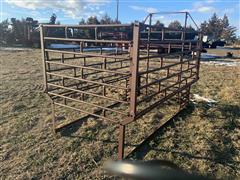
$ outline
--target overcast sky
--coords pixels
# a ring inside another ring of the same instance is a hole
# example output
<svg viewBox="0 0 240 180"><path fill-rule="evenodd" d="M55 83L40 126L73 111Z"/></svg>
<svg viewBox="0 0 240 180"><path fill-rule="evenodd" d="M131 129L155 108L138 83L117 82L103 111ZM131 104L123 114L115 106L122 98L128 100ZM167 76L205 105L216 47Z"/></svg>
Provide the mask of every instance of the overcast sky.
<svg viewBox="0 0 240 180"><path fill-rule="evenodd" d="M53 13L57 14L57 19L63 24L77 24L81 18L86 18L90 16L95 16L100 17L107 13L111 18L116 18L116 0L29 0L1 0L1 21L11 17L21 18L32 17L42 22L48 22L51 15ZM221 18L225 14L229 15L230 24L238 28L238 35L240 35L240 0L119 0L119 20L124 23L132 22L136 20L141 21L151 12L168 11L189 11L198 24L210 18L215 11ZM183 21L184 17L182 16L177 16L163 15L159 14L154 17L154 21L159 20L166 24L175 19Z"/></svg>

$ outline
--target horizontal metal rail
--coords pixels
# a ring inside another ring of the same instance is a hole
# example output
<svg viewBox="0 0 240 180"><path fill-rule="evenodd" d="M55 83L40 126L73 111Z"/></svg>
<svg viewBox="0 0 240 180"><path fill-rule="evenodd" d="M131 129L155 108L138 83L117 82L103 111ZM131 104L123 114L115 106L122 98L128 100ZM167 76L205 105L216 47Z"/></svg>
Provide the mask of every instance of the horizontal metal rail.
<svg viewBox="0 0 240 180"><path fill-rule="evenodd" d="M91 28L100 27L130 27L133 25L131 24L94 24L90 25L92 24L88 25L64 25L48 24L42 24L40 25L44 27L61 28L66 28L64 27L71 28L89 28L93 27Z"/></svg>
<svg viewBox="0 0 240 180"><path fill-rule="evenodd" d="M93 85L88 85L81 87L81 90L86 90L84 89L88 90L96 88L101 87L101 85L95 85L97 84ZM124 77L119 77L119 78L108 80L110 81L106 81L106 82L111 83L118 82L122 80L126 80L126 78ZM75 86L78 85L82 84L80 83L76 83L74 84L69 85L71 86L66 86L69 87ZM128 90L127 92L129 92Z"/></svg>
<svg viewBox="0 0 240 180"><path fill-rule="evenodd" d="M183 51L181 51L168 54L170 53L156 54L155 54L151 56L149 56L149 59L156 58L162 58L172 56L186 55L194 50L186 50L182 52ZM148 56L143 56L139 57L139 60L146 59L148 59Z"/></svg>
<svg viewBox="0 0 240 180"><path fill-rule="evenodd" d="M130 75L130 72L128 73L118 71L114 71L106 69L102 69L90 67L86 65L87 66L75 65L65 63L61 63L52 61L45 61L46 63L59 65L71 67L76 68L80 68L90 70L105 72L117 74L124 75Z"/></svg>
<svg viewBox="0 0 240 180"><path fill-rule="evenodd" d="M172 29L166 28L162 28L161 30L157 31L151 31L151 34L159 34L163 32L164 30L164 33L175 32L180 33L178 34L183 33L183 30ZM191 33L198 34L198 32L189 30L186 30L186 33ZM139 33L143 34L148 33L148 31L142 31ZM158 27L153 25L152 25L154 27Z"/></svg>
<svg viewBox="0 0 240 180"><path fill-rule="evenodd" d="M179 84L180 84L185 81L194 77L196 74L194 74L190 76L185 78L180 81L178 81L175 83L169 86L168 86L163 89L162 89L159 91L149 96L145 97L137 102L137 103L141 103L149 99L150 98L151 98L169 89Z"/></svg>
<svg viewBox="0 0 240 180"><path fill-rule="evenodd" d="M87 115L79 119L77 119L73 121L69 122L65 124L60 125L55 128L56 132L62 131L61 130L66 128L71 127L76 124L80 121L87 118L91 117L93 115L88 114ZM110 108L113 108L119 105L120 103L118 102L116 102L112 104L106 107ZM101 109L99 110L94 111L94 114L99 114L103 111Z"/></svg>
<svg viewBox="0 0 240 180"><path fill-rule="evenodd" d="M139 72L140 75L143 75L148 73L152 73L158 71L167 69L178 65L184 64L188 62L193 62L197 60L190 59L188 60L180 61L176 63L172 64L171 64L157 68L151 70Z"/></svg>
<svg viewBox="0 0 240 180"><path fill-rule="evenodd" d="M67 87L54 84L50 83L47 84L54 87L56 87L64 89L73 91L89 95L102 98L104 99L108 99L109 100L123 103L127 104L131 103L130 102L117 99L104 96L88 92L80 90Z"/></svg>
<svg viewBox="0 0 240 180"><path fill-rule="evenodd" d="M120 59L122 60L114 61L106 61L106 64L110 65L109 64L121 63L126 62L130 62L129 59ZM102 65L105 63L101 62L100 63L88 64L85 66L91 66L98 65Z"/></svg>
<svg viewBox="0 0 240 180"><path fill-rule="evenodd" d="M106 58L121 59L126 59L126 57L112 56L104 55L96 54L84 53L78 52L68 51L64 51L49 49L45 49L46 52L60 53L64 54L83 55L91 57L101 57ZM131 60L131 58L128 59Z"/></svg>
<svg viewBox="0 0 240 180"><path fill-rule="evenodd" d="M74 107L59 103L55 102L54 103L55 105L59 105L60 106L69 108L83 113L92 115L93 116L104 119L110 121L117 123L119 121L116 121L112 119L99 115L95 114L91 112L79 109Z"/></svg>
<svg viewBox="0 0 240 180"><path fill-rule="evenodd" d="M178 93L187 88L196 82L197 82L197 79L194 79L193 81L187 84L180 88L178 88L178 90L171 93L158 101L153 104L149 106L143 110L137 113L136 118L139 118L146 114L146 113L150 111L154 108L158 106L159 104L164 102L165 101L169 99Z"/></svg>
<svg viewBox="0 0 240 180"><path fill-rule="evenodd" d="M77 80L90 83L97 84L104 86L108 86L109 87L121 89L126 90L130 90L130 88L123 87L119 86L116 86L109 84L96 81L94 81L86 79L76 77L65 75L53 73L47 72L45 72L49 75L61 77L64 77L65 78Z"/></svg>
<svg viewBox="0 0 240 180"><path fill-rule="evenodd" d="M170 32L180 32L178 33L183 32L184 29L177 29L169 28L163 27L165 28L160 29L167 33ZM141 24L142 27L155 28L159 28L159 26L146 24ZM198 28L195 32L191 31L193 30L185 29L186 33L190 33L199 34L200 32L198 27L196 28Z"/></svg>
<svg viewBox="0 0 240 180"><path fill-rule="evenodd" d="M190 71L192 69L197 68L197 65L194 66L189 68L185 70L183 70L177 73L174 73L164 78L158 79L160 80L153 81L138 88L141 89L142 89L157 83L159 83L166 80L179 75L183 73L184 72Z"/></svg>
<svg viewBox="0 0 240 180"><path fill-rule="evenodd" d="M91 103L77 99L71 98L72 97L67 97L67 96L55 93L49 92L48 94L55 96L61 97L62 98L71 100L77 102L86 104L92 106L104 109L105 110L113 112L127 116L129 114L122 111L115 110L110 108L105 107Z"/></svg>
<svg viewBox="0 0 240 180"><path fill-rule="evenodd" d="M166 39L162 40L158 39L151 39L151 41L148 41L148 40L144 38L145 39L141 38L143 39L140 39L141 43L145 43L146 41L146 44L153 44L155 40L157 42L159 43L157 44L166 43L180 43L178 44L183 43L188 43L192 42L191 43L195 42L196 43L200 41L196 40L189 40L175 39Z"/></svg>
<svg viewBox="0 0 240 180"><path fill-rule="evenodd" d="M88 42L103 43L113 43L124 44L128 44L132 43L132 41L120 40L107 40L101 39L103 40L99 39L84 39L68 38L64 38L48 37L44 37L44 40L50 40L65 41L71 41L84 42Z"/></svg>
<svg viewBox="0 0 240 180"><path fill-rule="evenodd" d="M104 81L106 82L104 83L111 83L118 82L122 80L128 80L129 76L124 76L126 77L122 76L124 77L119 77ZM84 89L88 90L100 87L102 85L98 85L94 84L96 85L91 85L91 86L89 85L81 87L81 90L85 90ZM82 85L84 83L75 83L73 84L67 85L64 87L70 87ZM62 79L55 79L57 80L52 80L48 81L49 83L62 81ZM61 88L54 88L56 89L51 89L51 91L57 90ZM105 77L100 78L96 79L97 80L103 79ZM67 92L71 92L73 91L69 91ZM110 75L109 77L111 77ZM106 78L108 78L107 76Z"/></svg>

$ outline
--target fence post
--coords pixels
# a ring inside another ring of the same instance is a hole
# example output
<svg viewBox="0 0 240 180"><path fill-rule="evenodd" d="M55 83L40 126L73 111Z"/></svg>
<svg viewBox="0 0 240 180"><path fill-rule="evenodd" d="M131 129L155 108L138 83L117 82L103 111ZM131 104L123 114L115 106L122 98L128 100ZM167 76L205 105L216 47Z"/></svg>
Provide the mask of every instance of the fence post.
<svg viewBox="0 0 240 180"><path fill-rule="evenodd" d="M132 118L134 118L136 114L137 96L137 92L139 88L139 83L141 82L138 82L139 78L138 79L139 59L139 49L140 27L140 23L135 23L133 27L133 47L131 52L132 54L132 58L130 68L131 73L130 86L130 114Z"/></svg>
<svg viewBox="0 0 240 180"><path fill-rule="evenodd" d="M199 75L200 63L201 58L202 44L202 36L203 38L202 33L201 31L199 34L199 39L197 43L197 79L199 79Z"/></svg>
<svg viewBox="0 0 240 180"><path fill-rule="evenodd" d="M118 146L118 160L122 160L124 157L124 149L125 135L125 125L121 125L120 123L119 127L119 131Z"/></svg>
<svg viewBox="0 0 240 180"><path fill-rule="evenodd" d="M43 77L44 81L43 83L44 85L44 92L48 91L47 90L47 82L46 67L46 61L45 63L46 56L45 47L44 38L43 25L40 25L40 35L41 51L42 56L43 68L43 75L44 79Z"/></svg>
<svg viewBox="0 0 240 180"><path fill-rule="evenodd" d="M136 115L137 92L139 87L138 69L139 67L139 41L140 27L140 23L135 23L133 26L133 46L131 49L131 56L132 58L130 64L130 70L131 74L130 81L130 107L129 111L130 111L131 120L135 120L134 119ZM121 160L124 158L124 152L125 132L125 125L121 124L119 124L119 128L118 147L118 159Z"/></svg>

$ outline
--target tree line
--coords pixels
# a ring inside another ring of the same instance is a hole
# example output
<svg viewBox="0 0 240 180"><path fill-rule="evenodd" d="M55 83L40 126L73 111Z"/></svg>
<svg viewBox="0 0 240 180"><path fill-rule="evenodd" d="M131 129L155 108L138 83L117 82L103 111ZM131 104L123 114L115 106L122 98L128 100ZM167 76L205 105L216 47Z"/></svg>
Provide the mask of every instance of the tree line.
<svg viewBox="0 0 240 180"><path fill-rule="evenodd" d="M201 25L200 27L203 33L203 34L207 35L213 39L221 39L225 41L229 44L234 43L237 39L236 33L237 29L236 27L230 25L229 20L226 14L223 17L223 18L218 17L216 13L214 13L211 18L207 21L204 21Z"/></svg>
<svg viewBox="0 0 240 180"><path fill-rule="evenodd" d="M25 18L20 20L15 18L11 18L9 22L8 18L0 23L0 44L6 46L20 44L26 46L30 46L39 45L40 38L39 37L39 22L30 17ZM229 20L226 14L221 18L214 13L210 19L201 23L200 28L204 35L208 36L215 40L220 39L224 40L228 43L233 43L237 40L236 31L237 29L229 24ZM78 25L91 24L121 24L121 22L113 19L106 14L100 20L96 16L92 16L86 19L81 18ZM90 29L83 29L81 30L77 30L73 33L78 37L83 37L90 38L94 36L94 30ZM53 36L65 36L64 29L53 28L47 32L47 33ZM184 29L179 21L176 20L172 22L166 27L174 29ZM52 14L47 24L61 24L57 19L56 14ZM155 29L153 30L159 30L166 26L158 20L154 23ZM194 31L194 27L188 26L187 29ZM70 34L72 32L66 32Z"/></svg>

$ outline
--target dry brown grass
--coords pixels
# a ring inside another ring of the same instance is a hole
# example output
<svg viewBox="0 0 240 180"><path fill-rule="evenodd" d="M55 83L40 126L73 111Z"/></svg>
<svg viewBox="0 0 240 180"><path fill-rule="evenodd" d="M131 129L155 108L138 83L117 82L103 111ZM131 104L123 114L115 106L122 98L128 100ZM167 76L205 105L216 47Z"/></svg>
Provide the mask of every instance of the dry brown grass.
<svg viewBox="0 0 240 180"><path fill-rule="evenodd" d="M106 159L116 159L117 147L116 126L97 120L90 119L84 122L79 126L61 134L54 136L51 129L51 112L50 103L42 91L42 68L39 50L17 52L0 52L1 58L0 64L1 68L1 88L0 153L0 175L1 179L62 178L73 179L103 179L108 177L101 168ZM136 159L164 159L172 161L187 171L218 178L229 179L240 177L240 140L240 78L236 76L240 71L240 67L232 67L204 65L201 68L200 80L194 87L192 92L219 101L214 105L210 105L204 102L199 102L194 105L192 104L187 112L174 122L172 126L167 128L151 141L147 146L147 150L131 155ZM128 152L143 139L148 136L153 127L158 124L163 111L176 108L170 103L163 107L157 108L127 128L126 143L128 144L126 151ZM169 118L165 115L164 119Z"/></svg>

